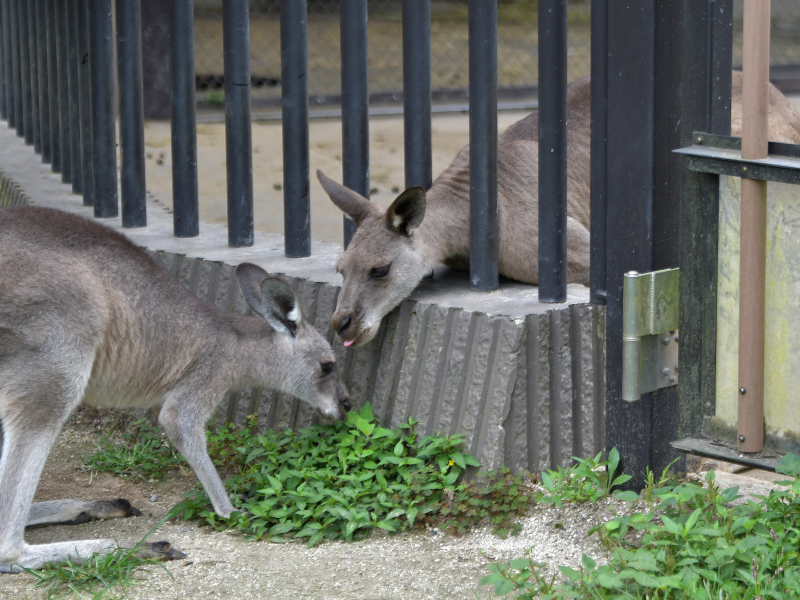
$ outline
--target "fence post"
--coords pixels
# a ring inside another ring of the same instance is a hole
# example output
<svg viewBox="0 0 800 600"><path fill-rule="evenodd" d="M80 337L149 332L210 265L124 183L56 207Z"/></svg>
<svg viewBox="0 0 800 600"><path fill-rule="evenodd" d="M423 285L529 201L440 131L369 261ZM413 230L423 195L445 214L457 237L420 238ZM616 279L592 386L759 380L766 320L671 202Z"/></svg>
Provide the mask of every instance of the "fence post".
<svg viewBox="0 0 800 600"><path fill-rule="evenodd" d="M115 217L119 214L118 201L115 122L114 101L113 40L112 6L111 0L92 0L89 4L89 31L91 94L91 117L93 145L93 173L94 215L101 218Z"/></svg>
<svg viewBox="0 0 800 600"><path fill-rule="evenodd" d="M172 113L171 120L172 138L174 233L175 237L191 237L199 235L198 181L197 176L196 119L194 68L193 8L193 0L172 0L171 25L172 40L171 53L172 99Z"/></svg>
<svg viewBox="0 0 800 600"><path fill-rule="evenodd" d="M163 0L142 0L142 24L143 106L145 119L169 119L171 112L170 51L170 3Z"/></svg>
<svg viewBox="0 0 800 600"><path fill-rule="evenodd" d="M116 0L119 107L119 117L120 137L122 226L128 228L143 227L147 225L146 210L146 193L144 135L142 88L142 62L141 13L140 0Z"/></svg>
<svg viewBox="0 0 800 600"><path fill-rule="evenodd" d="M590 248L590 291L592 304L606 305L607 294L606 271L606 256L607 166L607 138L608 134L607 111L608 77L608 0L592 0L591 9L591 143L590 190L591 197Z"/></svg>
<svg viewBox="0 0 800 600"><path fill-rule="evenodd" d="M225 117L227 170L228 243L232 247L245 247L254 245L252 158L252 137L250 115L250 73L249 7L248 0L226 0L223 4Z"/></svg>
<svg viewBox="0 0 800 600"><path fill-rule="evenodd" d="M368 17L367 0L351 0L340 4L341 86L342 86L343 184L368 199L370 187L369 154L368 85ZM345 215L343 221L344 245L346 249L355 232L355 224Z"/></svg>
<svg viewBox="0 0 800 600"><path fill-rule="evenodd" d="M566 99L567 77L567 9L566 0L539 0L538 10L539 40L538 68L539 72L539 135L538 196L541 200L538 204L538 292L540 302L557 303L566 301L567 269L567 123Z"/></svg>
<svg viewBox="0 0 800 600"><path fill-rule="evenodd" d="M310 233L308 98L307 35L307 0L284 0L281 7L280 22L281 39L283 134L284 197L284 219L285 253L287 257L305 257L310 255L311 248Z"/></svg>
<svg viewBox="0 0 800 600"><path fill-rule="evenodd" d="M39 94L39 126L41 142L41 154L43 164L52 162L51 143L48 73L47 58L46 9L44 0L35 0L36 26L37 61L38 88Z"/></svg>
<svg viewBox="0 0 800 600"><path fill-rule="evenodd" d="M92 146L93 148L91 121L91 106L89 40L88 5L89 0L78 0L76 8L77 12L77 37L79 62L78 67L78 77L80 101L80 108L81 170L83 197L83 205L88 206L94 206L93 172L94 173Z"/></svg>
<svg viewBox="0 0 800 600"><path fill-rule="evenodd" d="M13 74L11 41L10 22L10 2L13 0L1 0L2 8L2 32L4 80L4 98L5 114L2 116L7 119L9 128L14 126Z"/></svg>
<svg viewBox="0 0 800 600"><path fill-rule="evenodd" d="M20 76L22 99L22 133L26 144L33 144L33 130L32 107L31 85L30 64L30 49L28 36L27 13L27 5L26 0L18 0L17 11L18 21L17 19L19 50Z"/></svg>
<svg viewBox="0 0 800 600"><path fill-rule="evenodd" d="M470 195L470 281L472 290L491 291L498 289L497 180L497 1L469 0L469 35Z"/></svg>
<svg viewBox="0 0 800 600"><path fill-rule="evenodd" d="M56 36L56 0L46 0L46 20L48 87L50 124L51 154L51 170L55 173L61 173L60 113L59 106L57 57L58 51Z"/></svg>
<svg viewBox="0 0 800 600"><path fill-rule="evenodd" d="M403 55L403 93L405 184L406 188L419 186L426 190L430 188L432 183L431 79L431 17L430 0L403 0L402 9Z"/></svg>
<svg viewBox="0 0 800 600"><path fill-rule="evenodd" d="M29 77L31 93L31 121L32 137L35 153L41 154L41 140L38 77L38 59L36 29L36 17L35 4L34 0L27 0L26 6L29 71Z"/></svg>
<svg viewBox="0 0 800 600"><path fill-rule="evenodd" d="M70 124L70 144L72 191L76 194L82 194L83 188L83 178L81 148L80 108L80 93L78 85L78 51L77 28L77 0L64 0L66 11L66 19L64 30L66 34L66 42L68 50L66 55L68 79L69 116Z"/></svg>
<svg viewBox="0 0 800 600"><path fill-rule="evenodd" d="M56 0L56 21L55 25L57 52L57 66L59 109L59 137L61 152L61 178L63 183L72 183L72 159L71 130L69 99L69 63L68 56L66 11L65 0Z"/></svg>
<svg viewBox="0 0 800 600"><path fill-rule="evenodd" d="M7 70L5 65L6 47L5 45L6 35L3 25L5 18L5 2L0 1L0 32L2 35L0 38L0 118L5 119L7 118L6 100L6 78Z"/></svg>

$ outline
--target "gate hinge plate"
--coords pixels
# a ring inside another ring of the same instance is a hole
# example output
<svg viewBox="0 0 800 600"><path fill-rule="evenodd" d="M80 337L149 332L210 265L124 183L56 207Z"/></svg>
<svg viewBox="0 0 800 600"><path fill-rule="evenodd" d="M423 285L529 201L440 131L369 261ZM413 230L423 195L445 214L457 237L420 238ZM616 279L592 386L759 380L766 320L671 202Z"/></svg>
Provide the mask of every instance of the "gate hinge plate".
<svg viewBox="0 0 800 600"><path fill-rule="evenodd" d="M624 274L623 293L623 342L622 399L628 401L636 401L645 393L676 385L678 378L679 268L645 273L631 272Z"/></svg>

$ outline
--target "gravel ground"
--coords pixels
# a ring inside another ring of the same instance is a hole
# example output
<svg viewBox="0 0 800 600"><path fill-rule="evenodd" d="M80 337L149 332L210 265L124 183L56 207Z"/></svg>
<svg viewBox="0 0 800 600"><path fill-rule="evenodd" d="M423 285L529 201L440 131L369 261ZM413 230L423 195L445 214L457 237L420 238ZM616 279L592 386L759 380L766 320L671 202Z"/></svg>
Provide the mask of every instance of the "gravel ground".
<svg viewBox="0 0 800 600"><path fill-rule="evenodd" d="M587 536L588 528L633 507L609 498L594 504L569 505L562 508L534 505L522 519L522 533L504 540L493 534L488 524L458 538L433 529L390 535L379 530L366 540L352 543L325 541L310 550L298 543L249 542L237 533L212 531L184 521L164 523L153 535L152 540L165 539L187 554L187 559L167 564L165 569L150 566L144 580L126 592L127 599L225 598L230 600L308 598L324 600L454 599L491 597L490 588L478 588L478 582L487 572L489 563L529 556L554 568L559 565L579 566L583 552L602 561L605 555L596 538ZM113 538L124 544L135 542L147 533L197 480L191 472L176 473L159 482L115 478L109 475L93 476L83 468L80 456L94 451L98 434L108 427L113 417L82 408L62 433L46 467L36 497L40 500L69 497L102 498L125 496L145 513L130 519L35 529L26 534L29 543L86 538ZM695 462L697 470L715 469L722 488L738 485L744 494L768 494L774 474L739 469L706 461ZM31 589L34 579L27 575L0 576L0 599L41 598L41 592Z"/></svg>

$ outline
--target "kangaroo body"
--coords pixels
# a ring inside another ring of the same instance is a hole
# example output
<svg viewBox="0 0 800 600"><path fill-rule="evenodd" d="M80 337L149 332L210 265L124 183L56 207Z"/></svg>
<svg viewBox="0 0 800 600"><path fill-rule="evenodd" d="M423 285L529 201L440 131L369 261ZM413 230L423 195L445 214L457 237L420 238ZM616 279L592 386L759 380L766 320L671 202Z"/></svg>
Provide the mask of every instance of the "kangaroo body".
<svg viewBox="0 0 800 600"><path fill-rule="evenodd" d="M383 317L412 292L422 278L441 262L458 269L469 269L469 147L465 147L427 191L417 188L406 189L384 213L364 198L318 172L320 181L333 202L358 225L356 233L337 265L344 282L331 323L346 345L361 345L373 338ZM510 127L498 139L498 267L501 275L531 284L538 284L538 113L534 112ZM585 78L569 85L567 97L567 281L588 285L590 262L590 80ZM769 86L770 140L800 144L800 115L774 86ZM734 71L732 93L732 135L740 136L742 73Z"/></svg>
<svg viewBox="0 0 800 600"><path fill-rule="evenodd" d="M234 510L206 450L205 423L228 390L253 385L278 389L298 396L329 418L342 419L349 407L347 393L335 369L334 356L326 340L302 319L296 297L286 283L270 277L256 265L240 264L235 273L249 306L258 317L234 316L197 300L122 235L94 222L46 208L0 208L0 421L4 435L0 465L0 570L13 571L12 565L37 568L45 562L81 557L116 545L110 540L92 540L33 546L25 544L23 534L26 524L81 520L131 512L130 505L84 504L77 500L30 506L43 465L62 425L81 401L94 406L120 408L161 406L159 424L197 474L218 514L226 517Z"/></svg>

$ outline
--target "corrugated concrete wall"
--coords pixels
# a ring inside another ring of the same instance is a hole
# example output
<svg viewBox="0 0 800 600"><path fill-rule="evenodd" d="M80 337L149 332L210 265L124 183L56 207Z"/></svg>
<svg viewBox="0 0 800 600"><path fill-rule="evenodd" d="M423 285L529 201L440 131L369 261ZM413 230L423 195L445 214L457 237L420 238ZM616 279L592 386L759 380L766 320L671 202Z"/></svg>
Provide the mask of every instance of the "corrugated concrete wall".
<svg viewBox="0 0 800 600"><path fill-rule="evenodd" d="M422 283L415 293L386 318L374 342L359 349L346 349L335 340L329 321L340 289L333 267L340 248L317 243L310 259L287 259L282 256L282 237L258 233L254 249L228 249L226 229L204 224L200 239L178 240L171 235L172 217L157 203L148 204L148 228L122 231L119 219L102 221L126 234L195 295L227 311L247 312L233 273L236 263L254 261L273 273L282 274L301 298L305 318L332 342L356 407L369 400L383 425L396 425L414 417L421 433L464 433L467 448L490 470L506 464L514 469L538 470L568 463L571 456L586 456L604 449L604 309L588 304L586 288L571 285L569 305L539 305L533 286L505 282L498 293L488 294L469 291L466 275L450 273ZM0 129L0 205L26 204L34 197L36 205L55 207L86 216L92 213L60 180L46 169L10 130ZM251 390L231 395L218 411L217 422L230 419L241 424L248 414L258 414L263 427L306 426L314 421L314 413L295 399L272 391Z"/></svg>

